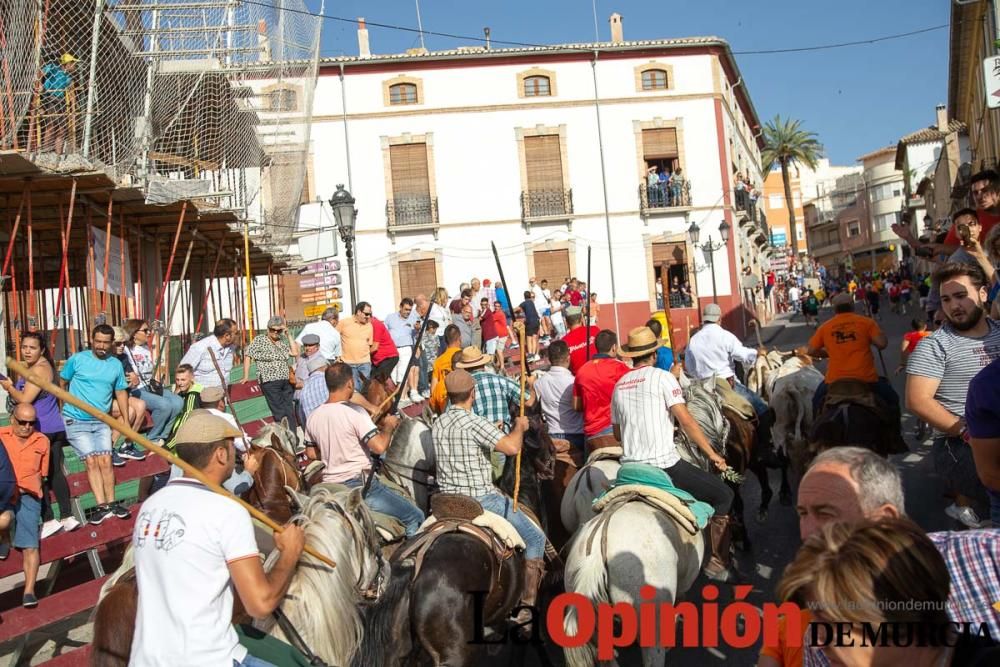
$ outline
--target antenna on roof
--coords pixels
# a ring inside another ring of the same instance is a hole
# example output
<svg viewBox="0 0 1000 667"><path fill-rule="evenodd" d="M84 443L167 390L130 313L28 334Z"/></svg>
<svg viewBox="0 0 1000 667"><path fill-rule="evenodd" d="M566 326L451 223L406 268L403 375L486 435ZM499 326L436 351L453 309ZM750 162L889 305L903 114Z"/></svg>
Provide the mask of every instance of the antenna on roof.
<svg viewBox="0 0 1000 667"><path fill-rule="evenodd" d="M483 31L485 38L485 46L486 50L490 50L490 39L491 31L489 27L484 27Z"/></svg>

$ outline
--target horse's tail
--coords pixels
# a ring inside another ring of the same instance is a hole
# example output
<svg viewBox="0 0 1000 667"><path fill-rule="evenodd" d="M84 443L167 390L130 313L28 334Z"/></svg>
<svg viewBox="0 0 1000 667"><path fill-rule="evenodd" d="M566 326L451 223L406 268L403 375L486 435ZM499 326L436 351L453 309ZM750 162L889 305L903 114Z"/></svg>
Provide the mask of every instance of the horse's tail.
<svg viewBox="0 0 1000 667"><path fill-rule="evenodd" d="M403 561L392 566L389 582L377 603L366 610L364 621L366 629L364 633L360 649L355 654L350 667L381 667L390 662L386 653L390 647L398 651L400 641L406 639L405 643L409 644L409 628L397 628L400 622L408 623L410 615L408 608L410 588L414 573L414 565L412 561Z"/></svg>
<svg viewBox="0 0 1000 667"><path fill-rule="evenodd" d="M607 604L610 600L607 568L601 548L601 535L594 534L607 529L606 522L596 518L583 525L570 546L565 573L565 591L578 594L588 599L595 608L600 604ZM591 641L581 646L564 649L567 667L590 667L596 663L596 646ZM564 631L570 637L578 635L578 622L576 606L569 606L564 617Z"/></svg>

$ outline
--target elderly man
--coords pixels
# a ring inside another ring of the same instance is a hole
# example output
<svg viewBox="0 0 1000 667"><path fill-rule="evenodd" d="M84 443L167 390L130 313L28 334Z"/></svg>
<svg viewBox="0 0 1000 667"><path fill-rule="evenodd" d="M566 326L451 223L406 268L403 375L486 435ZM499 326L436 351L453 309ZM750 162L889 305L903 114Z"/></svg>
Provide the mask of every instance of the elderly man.
<svg viewBox="0 0 1000 667"><path fill-rule="evenodd" d="M329 399L329 392L325 382L325 372L329 365L328 361L321 356L308 362L308 377L300 394L299 405L301 413L301 423L305 424L312 412Z"/></svg>
<svg viewBox="0 0 1000 667"><path fill-rule="evenodd" d="M198 480L185 476L170 480L166 488L150 497L140 508L132 536L138 597L134 638L129 664L222 665L250 667L261 664L241 645L232 624L234 590L248 614L255 618L267 618L282 601L295 570L305 542L304 530L291 522L273 535L278 554L270 570L264 572L249 513L231 498L211 492ZM218 485L231 477L237 459L233 440L243 434L220 417L199 409L178 429L177 455Z"/></svg>
<svg viewBox="0 0 1000 667"><path fill-rule="evenodd" d="M371 355L379 348L374 339L374 331L371 323L372 313L372 306L367 302L358 302L352 317L341 321L338 325L338 330L341 336L342 350L342 360L350 366L354 375L355 391L361 391L362 385L362 375L368 378L372 375Z"/></svg>
<svg viewBox="0 0 1000 667"><path fill-rule="evenodd" d="M18 496L14 509L15 528L13 542L14 548L21 550L25 580L22 601L23 606L29 608L37 606L38 601L35 595L35 587L39 566L39 528L41 513L43 475L48 469L50 451L48 438L36 430L37 420L35 408L29 403L20 403L14 409L10 426L0 428L0 440L13 467L16 478Z"/></svg>
<svg viewBox="0 0 1000 667"><path fill-rule="evenodd" d="M827 523L846 522L904 516L904 498L901 476L893 464L868 449L856 447L836 447L821 453L812 463L799 484L797 507L801 536L803 540L818 532ZM939 532L928 534L943 556L952 580L948 609L952 621L987 625L992 637L1000 637L1000 616L991 607L1000 597L1000 530L970 530L961 532ZM764 647L759 667L771 667L799 664L818 666L830 664L822 651L808 648L801 663L795 662L795 656L803 653L803 649L790 646L783 635L779 646ZM808 632L804 625L812 617L806 609L802 611L802 626L808 643Z"/></svg>
<svg viewBox="0 0 1000 667"><path fill-rule="evenodd" d="M195 382L203 387L212 386L228 386L233 365L235 344L238 331L236 321L227 318L218 321L213 330L213 334L192 344L181 360L180 364L192 367ZM212 356L213 354L222 372L222 378L216 369ZM236 382L245 382L248 378L244 369L244 376Z"/></svg>
<svg viewBox="0 0 1000 667"><path fill-rule="evenodd" d="M308 366L309 361L319 357L323 357L320 347L320 337L316 334L307 334L296 339L301 338L301 352L296 361L295 367L296 387L295 398L299 398L302 389L309 375Z"/></svg>
<svg viewBox="0 0 1000 667"><path fill-rule="evenodd" d="M295 340L302 345L305 337L311 334L319 337L321 354L330 362L338 360L342 352L341 335L337 329L339 321L339 311L333 307L324 309L320 320L306 324Z"/></svg>
<svg viewBox="0 0 1000 667"><path fill-rule="evenodd" d="M759 417L768 411L767 404L758 396L740 383L735 373L734 362L738 361L745 367L751 367L759 354L766 354L766 350L756 350L745 347L737 337L719 324L723 313L717 304L707 304L702 315L703 326L689 341L685 356L685 367L687 372L693 379L700 380L716 377L727 381L733 386L734 390L750 402Z"/></svg>

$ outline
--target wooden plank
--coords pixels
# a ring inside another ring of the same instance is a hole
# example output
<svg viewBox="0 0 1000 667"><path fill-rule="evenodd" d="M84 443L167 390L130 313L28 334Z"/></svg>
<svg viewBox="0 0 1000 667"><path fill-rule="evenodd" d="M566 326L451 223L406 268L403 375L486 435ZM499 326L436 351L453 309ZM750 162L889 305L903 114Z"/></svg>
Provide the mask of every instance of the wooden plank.
<svg viewBox="0 0 1000 667"><path fill-rule="evenodd" d="M40 664L44 667L85 667L90 664L91 644L87 644L83 646L61 654L48 661Z"/></svg>
<svg viewBox="0 0 1000 667"><path fill-rule="evenodd" d="M142 461L128 461L125 467L115 468L115 482L119 484L166 471L170 468L166 461L158 456L151 454ZM71 497L78 497L91 491L86 472L67 475Z"/></svg>
<svg viewBox="0 0 1000 667"><path fill-rule="evenodd" d="M33 609L17 608L3 613L0 617L0 642L5 642L24 634L45 627L75 614L91 609L96 605L101 587L108 577L106 576L99 579L90 581L41 599L37 607Z"/></svg>
<svg viewBox="0 0 1000 667"><path fill-rule="evenodd" d="M139 504L130 507L133 517L123 520L112 517L97 525L85 524L75 531L58 533L40 542L40 563L49 563L81 553L89 549L102 546L128 538L131 534ZM0 579L22 571L22 558L20 550L12 549L7 560L0 562Z"/></svg>
<svg viewBox="0 0 1000 667"><path fill-rule="evenodd" d="M231 384L229 388L230 400L234 403L236 403L262 396L262 392L257 381L251 381L241 384L237 383Z"/></svg>

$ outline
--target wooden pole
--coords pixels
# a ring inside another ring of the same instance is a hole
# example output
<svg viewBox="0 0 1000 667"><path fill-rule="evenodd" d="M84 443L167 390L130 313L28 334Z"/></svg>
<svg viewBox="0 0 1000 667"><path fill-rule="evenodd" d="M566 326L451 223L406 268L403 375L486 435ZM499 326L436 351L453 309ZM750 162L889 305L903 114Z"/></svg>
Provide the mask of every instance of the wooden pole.
<svg viewBox="0 0 1000 667"><path fill-rule="evenodd" d="M72 405L120 432L130 440L163 458L168 462L181 468L186 474L202 483L210 489L237 502L255 518L276 533L284 529L268 516L242 499L233 495L217 484L206 477L203 473L164 448L157 445L132 429L128 423L116 420L61 388L18 361L8 357L7 362L9 368L28 381L55 396L62 401ZM326 556L319 553L309 546L305 546L304 551L332 568L336 567L335 563Z"/></svg>
<svg viewBox="0 0 1000 667"><path fill-rule="evenodd" d="M29 189L28 181L26 179L17 213L15 218L2 269L0 269L0 275L7 275L8 270L11 260L14 246L20 224L22 213Z"/></svg>
<svg viewBox="0 0 1000 667"><path fill-rule="evenodd" d="M159 292L154 315L154 319L159 319L162 309L164 297L170 280L171 272L175 257L186 213L188 202L183 200L178 223L173 241L164 279Z"/></svg>
<svg viewBox="0 0 1000 667"><path fill-rule="evenodd" d="M255 329L253 294L252 290L249 247L249 219L244 221L244 253L245 275L245 290L247 324L249 336L249 341L253 341Z"/></svg>
<svg viewBox="0 0 1000 667"><path fill-rule="evenodd" d="M37 331L37 309L35 285L33 234L32 194L30 188L27 192L27 244L28 266L28 296L27 331Z"/></svg>
<svg viewBox="0 0 1000 667"><path fill-rule="evenodd" d="M585 316L586 344L586 360L590 362L591 354L591 325L590 321L591 309L591 293L592 289L591 282L591 246L588 245L587 252L587 267ZM618 328L616 318L616 331Z"/></svg>
<svg viewBox="0 0 1000 667"><path fill-rule="evenodd" d="M111 192L108 193L109 198L107 210L105 237L105 247L103 269L103 273L104 289L101 295L101 311L106 313L108 295L110 288L108 276L110 255L113 217L113 197Z"/></svg>

